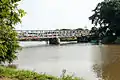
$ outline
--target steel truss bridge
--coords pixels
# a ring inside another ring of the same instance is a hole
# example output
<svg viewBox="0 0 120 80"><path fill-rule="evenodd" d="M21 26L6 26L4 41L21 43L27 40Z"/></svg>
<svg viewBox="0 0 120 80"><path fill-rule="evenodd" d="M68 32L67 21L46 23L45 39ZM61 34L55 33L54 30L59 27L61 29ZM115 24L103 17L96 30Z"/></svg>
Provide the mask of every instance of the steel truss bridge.
<svg viewBox="0 0 120 80"><path fill-rule="evenodd" d="M18 34L18 38L21 40L25 40L36 39L42 39L57 38L62 38L77 37L85 36L89 35L89 30L17 30Z"/></svg>

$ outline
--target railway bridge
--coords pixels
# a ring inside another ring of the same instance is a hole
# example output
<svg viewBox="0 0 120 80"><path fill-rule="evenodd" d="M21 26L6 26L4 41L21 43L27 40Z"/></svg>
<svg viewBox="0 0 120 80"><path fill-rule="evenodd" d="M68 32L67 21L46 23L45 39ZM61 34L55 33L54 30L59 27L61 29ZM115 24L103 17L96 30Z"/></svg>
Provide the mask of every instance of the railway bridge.
<svg viewBox="0 0 120 80"><path fill-rule="evenodd" d="M71 41L76 40L78 43L83 42L88 42L89 40L88 41L89 34L89 30L17 30L18 34L18 37L20 41L28 41L32 40L37 41L45 41L49 43L50 44L60 44L60 41Z"/></svg>

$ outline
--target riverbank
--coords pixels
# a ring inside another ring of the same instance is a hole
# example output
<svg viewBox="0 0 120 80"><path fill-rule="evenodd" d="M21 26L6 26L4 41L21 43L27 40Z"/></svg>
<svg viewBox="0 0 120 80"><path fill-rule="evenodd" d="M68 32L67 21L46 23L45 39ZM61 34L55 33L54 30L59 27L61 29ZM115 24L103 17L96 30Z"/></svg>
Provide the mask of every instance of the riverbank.
<svg viewBox="0 0 120 80"><path fill-rule="evenodd" d="M0 66L0 80L84 80L76 77L75 77L67 75L65 77L65 71L62 76L63 77L57 77L45 74L38 74L38 73L26 70L19 70L12 68L11 68Z"/></svg>

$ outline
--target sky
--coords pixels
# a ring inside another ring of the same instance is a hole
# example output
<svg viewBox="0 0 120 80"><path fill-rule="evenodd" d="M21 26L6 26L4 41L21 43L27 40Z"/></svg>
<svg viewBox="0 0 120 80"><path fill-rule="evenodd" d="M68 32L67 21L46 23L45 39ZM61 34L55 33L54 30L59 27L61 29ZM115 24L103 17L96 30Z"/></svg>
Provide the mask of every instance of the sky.
<svg viewBox="0 0 120 80"><path fill-rule="evenodd" d="M95 8L98 2L103 1L101 0L22 0L20 3L19 7L23 9L28 13L22 19L22 24L18 24L16 27L17 30L45 30L62 29L69 29L84 28L85 26L89 29L93 26L88 18L89 17L93 14L92 10Z"/></svg>

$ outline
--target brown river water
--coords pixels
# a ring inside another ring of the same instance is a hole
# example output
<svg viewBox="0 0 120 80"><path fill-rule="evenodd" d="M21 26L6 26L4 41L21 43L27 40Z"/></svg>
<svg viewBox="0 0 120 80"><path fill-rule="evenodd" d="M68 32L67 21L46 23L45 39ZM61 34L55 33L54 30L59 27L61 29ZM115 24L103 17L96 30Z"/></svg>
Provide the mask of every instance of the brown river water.
<svg viewBox="0 0 120 80"><path fill-rule="evenodd" d="M93 45L88 43L86 44L71 44L52 46L44 44L46 43L34 42L21 42L21 45L24 47L22 51L19 52L18 56L18 60L14 61L16 62L14 63L18 65L18 68L23 69L33 70L40 73L44 73L56 76L60 76L62 72L63 69L66 69L68 74L80 77L82 77L86 80L120 80L120 45Z"/></svg>

